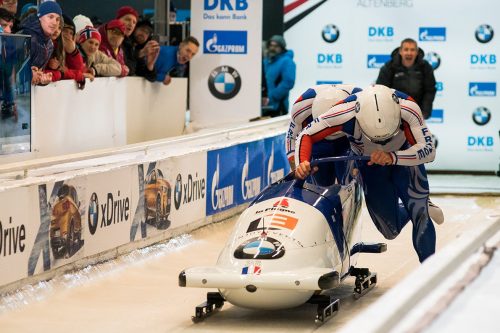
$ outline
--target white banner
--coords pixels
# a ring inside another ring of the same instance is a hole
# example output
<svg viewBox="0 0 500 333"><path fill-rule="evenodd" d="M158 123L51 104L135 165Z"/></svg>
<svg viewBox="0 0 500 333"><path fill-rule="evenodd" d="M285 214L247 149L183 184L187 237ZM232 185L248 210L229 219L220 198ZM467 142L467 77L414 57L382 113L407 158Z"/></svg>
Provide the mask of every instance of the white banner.
<svg viewBox="0 0 500 333"><path fill-rule="evenodd" d="M321 83L352 83L362 87L375 82L383 64L389 60L391 52L400 45L401 40L408 37L416 40L425 53L425 57L434 68L438 91L433 106L433 115L427 122L437 141L436 161L428 165L429 169L448 170L494 171L499 169L500 145L499 141L500 117L500 104L497 94L497 84L499 73L497 58L500 53L500 41L494 32L499 29L497 15L500 4L492 0L480 0L473 2L462 2L453 7L450 2L425 0L377 1L363 0L351 1L329 0L314 0L301 3L285 0L285 25L288 29L285 34L289 48L294 51L297 68L297 81L290 95L291 103L309 86Z"/></svg>
<svg viewBox="0 0 500 333"><path fill-rule="evenodd" d="M38 194L33 187L20 187L0 193L0 200L1 204L0 215L0 286L19 279L27 275L27 263L40 226L38 212Z"/></svg>
<svg viewBox="0 0 500 333"><path fill-rule="evenodd" d="M197 38L200 42L199 54L191 61L190 70L190 102L191 118L195 127L206 127L216 124L245 121L260 115L261 91L261 68L262 56L261 52L262 26L262 0L199 0L191 2L191 35Z"/></svg>

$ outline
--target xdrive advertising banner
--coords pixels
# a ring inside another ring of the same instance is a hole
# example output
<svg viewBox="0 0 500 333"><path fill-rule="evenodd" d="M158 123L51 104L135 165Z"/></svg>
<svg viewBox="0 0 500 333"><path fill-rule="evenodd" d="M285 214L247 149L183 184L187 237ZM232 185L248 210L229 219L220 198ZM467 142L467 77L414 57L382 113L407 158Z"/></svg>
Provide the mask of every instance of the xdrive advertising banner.
<svg viewBox="0 0 500 333"><path fill-rule="evenodd" d="M0 192L0 201L2 205L0 212L0 286L21 278L27 276L26 267L40 225L38 216L38 212L33 209L38 200L38 194L33 188L23 187L3 192Z"/></svg>
<svg viewBox="0 0 500 333"><path fill-rule="evenodd" d="M285 36L288 48L294 51L294 59L297 64L297 81L290 95L292 101L310 86L321 83L352 83L362 87L375 82L381 67L391 59L391 52L398 47L404 38L413 38L424 52L424 57L434 68L437 92L434 102L432 116L427 122L437 144L436 161L427 165L429 169L492 171L499 170L500 142L500 103L497 93L497 83L500 76L497 60L500 53L500 42L496 34L500 28L497 23L500 4L491 0L482 0L452 4L446 1L417 0L387 1L359 0L355 1L323 0L298 1L285 0Z"/></svg>
<svg viewBox="0 0 500 333"><path fill-rule="evenodd" d="M192 121L199 127L206 127L216 124L245 121L260 115L261 74L262 0L200 0L191 2L191 34L201 42L199 52L190 63L190 108Z"/></svg>
<svg viewBox="0 0 500 333"><path fill-rule="evenodd" d="M206 217L253 200L269 184L280 179L290 171L285 152L285 134L215 150L198 152L85 175L6 190L0 192L0 287L21 279L39 274L67 264L74 265L76 261L114 249L131 242L143 240L191 223L202 221Z"/></svg>

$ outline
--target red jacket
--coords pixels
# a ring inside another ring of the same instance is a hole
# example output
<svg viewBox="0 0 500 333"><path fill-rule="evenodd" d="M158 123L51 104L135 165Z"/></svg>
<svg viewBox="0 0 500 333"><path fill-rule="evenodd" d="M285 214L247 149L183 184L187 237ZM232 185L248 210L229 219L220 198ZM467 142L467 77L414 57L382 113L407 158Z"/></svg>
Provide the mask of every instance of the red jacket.
<svg viewBox="0 0 500 333"><path fill-rule="evenodd" d="M99 49L108 56L118 61L122 67L122 71L121 76L123 77L128 75L128 70L126 66L123 51L121 46L120 46L116 55L112 47L109 43L107 36L107 32L106 30L107 24L102 24L98 29L101 35L101 43Z"/></svg>

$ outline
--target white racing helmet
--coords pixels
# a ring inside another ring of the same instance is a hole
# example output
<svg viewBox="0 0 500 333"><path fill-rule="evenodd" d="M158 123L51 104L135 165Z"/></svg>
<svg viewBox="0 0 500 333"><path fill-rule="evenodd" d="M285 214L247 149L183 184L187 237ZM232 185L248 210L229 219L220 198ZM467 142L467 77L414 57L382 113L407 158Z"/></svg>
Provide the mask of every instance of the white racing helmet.
<svg viewBox="0 0 500 333"><path fill-rule="evenodd" d="M401 121L401 109L398 98L395 94L393 90L383 85L371 85L358 94L356 109L356 118L363 134L372 142L379 144L384 144L399 133Z"/></svg>
<svg viewBox="0 0 500 333"><path fill-rule="evenodd" d="M341 88L342 85L329 85L317 90L317 94L312 104L312 114L313 118L316 118L327 111L336 104L340 101L344 99L349 95L352 88L350 90Z"/></svg>

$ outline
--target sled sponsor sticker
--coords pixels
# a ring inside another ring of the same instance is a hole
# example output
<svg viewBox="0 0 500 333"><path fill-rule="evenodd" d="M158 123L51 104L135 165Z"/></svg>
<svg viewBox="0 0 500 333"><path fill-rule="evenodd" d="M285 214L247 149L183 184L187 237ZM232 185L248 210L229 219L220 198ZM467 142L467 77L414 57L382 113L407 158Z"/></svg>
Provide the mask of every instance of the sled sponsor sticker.
<svg viewBox="0 0 500 333"><path fill-rule="evenodd" d="M234 255L235 259L277 259L282 257L285 253L285 249L281 242L273 238L269 237L255 237L248 240L243 243L235 250Z"/></svg>

